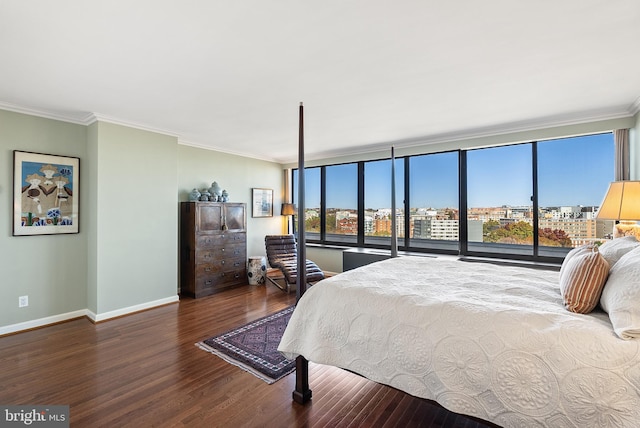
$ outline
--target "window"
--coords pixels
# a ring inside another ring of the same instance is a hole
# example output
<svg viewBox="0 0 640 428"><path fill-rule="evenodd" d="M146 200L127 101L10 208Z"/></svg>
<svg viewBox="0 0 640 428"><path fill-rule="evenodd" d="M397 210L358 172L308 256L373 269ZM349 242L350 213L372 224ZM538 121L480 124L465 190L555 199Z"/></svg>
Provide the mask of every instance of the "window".
<svg viewBox="0 0 640 428"><path fill-rule="evenodd" d="M612 133L600 134L502 146L409 156L396 159L396 224L399 247L408 251L425 251L547 261L559 261L571 248L589 242L601 242L611 236L613 223L595 219L601 200L613 178L614 148ZM382 248L389 248L391 243L391 159L383 159L353 163L307 168L306 181L306 210L305 229L310 242ZM297 186L297 171L294 171L294 191Z"/></svg>
<svg viewBox="0 0 640 428"><path fill-rule="evenodd" d="M314 167L312 168L305 168L305 222L305 232L307 239L315 240L320 239L320 235L321 231L320 226L321 200L321 167ZM293 170L293 203L298 205L298 194L299 183L298 170ZM294 231L298 229L298 218L297 213L294 217Z"/></svg>
<svg viewBox="0 0 640 428"><path fill-rule="evenodd" d="M392 218L391 205L391 159L364 162L364 244L387 246L391 245ZM396 159L395 163L396 201L396 235L399 241L405 236L404 195L404 159Z"/></svg>
<svg viewBox="0 0 640 428"><path fill-rule="evenodd" d="M326 195L325 216L326 234L325 241L341 242L356 243L358 235L358 166L355 162L349 164L335 165L326 167Z"/></svg>
<svg viewBox="0 0 640 428"><path fill-rule="evenodd" d="M609 183L614 180L614 151L613 134L602 134L552 140L538 143L538 200L539 254L545 256L564 256L566 249L594 242L602 242L612 235L613 221L596 220L598 208L607 190Z"/></svg>
<svg viewBox="0 0 640 428"><path fill-rule="evenodd" d="M517 145L471 150L467 152L467 248L469 252L506 253L524 255L533 255L533 214L532 197L533 193L532 172L532 144L521 144Z"/></svg>
<svg viewBox="0 0 640 428"><path fill-rule="evenodd" d="M459 232L459 208L458 151L409 157L410 242L410 247L434 249L458 250Z"/></svg>

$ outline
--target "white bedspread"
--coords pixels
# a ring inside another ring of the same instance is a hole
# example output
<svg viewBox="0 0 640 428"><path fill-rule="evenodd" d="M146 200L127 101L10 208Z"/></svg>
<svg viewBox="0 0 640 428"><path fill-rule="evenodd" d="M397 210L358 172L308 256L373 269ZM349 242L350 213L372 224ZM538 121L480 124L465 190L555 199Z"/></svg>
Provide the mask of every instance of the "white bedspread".
<svg viewBox="0 0 640 428"><path fill-rule="evenodd" d="M478 417L505 427L640 427L640 359L638 341L623 341L616 336L606 313L598 311L588 315L573 314L564 309L559 291L557 272L421 257L401 257L376 263L326 279L310 288L297 305L278 349L289 358L301 355L313 362L341 367L419 397L435 400L449 410Z"/></svg>

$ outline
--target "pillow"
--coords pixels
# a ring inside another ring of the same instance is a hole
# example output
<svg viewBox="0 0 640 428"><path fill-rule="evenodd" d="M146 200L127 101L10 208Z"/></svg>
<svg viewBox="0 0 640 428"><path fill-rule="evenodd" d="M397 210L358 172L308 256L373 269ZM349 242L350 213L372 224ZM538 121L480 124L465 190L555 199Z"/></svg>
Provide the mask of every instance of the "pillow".
<svg viewBox="0 0 640 428"><path fill-rule="evenodd" d="M640 246L622 256L611 270L600 300L602 308L608 313L615 332L620 337L627 340L640 337Z"/></svg>
<svg viewBox="0 0 640 428"><path fill-rule="evenodd" d="M600 246L599 251L608 262L611 269L615 264L622 256L640 245L640 243L634 235L611 239Z"/></svg>
<svg viewBox="0 0 640 428"><path fill-rule="evenodd" d="M586 252L591 252L594 245L592 244L585 244L585 245L572 249L565 257L562 264L560 269L559 276L562 277L567 265L573 257L577 255L582 254Z"/></svg>
<svg viewBox="0 0 640 428"><path fill-rule="evenodd" d="M566 309L572 312L584 314L591 312L599 302L602 291L609 272L609 264L599 252L597 246L588 247L581 247L570 257L565 258L560 275L560 289Z"/></svg>

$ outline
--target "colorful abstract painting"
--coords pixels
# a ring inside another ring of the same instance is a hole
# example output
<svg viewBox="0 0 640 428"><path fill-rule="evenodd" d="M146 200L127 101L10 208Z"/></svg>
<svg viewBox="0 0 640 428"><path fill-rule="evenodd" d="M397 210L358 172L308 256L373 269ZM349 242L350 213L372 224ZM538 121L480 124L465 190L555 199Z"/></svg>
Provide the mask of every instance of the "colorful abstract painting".
<svg viewBox="0 0 640 428"><path fill-rule="evenodd" d="M13 236L73 233L78 233L79 158L34 153L18 151L14 151L14 215Z"/></svg>

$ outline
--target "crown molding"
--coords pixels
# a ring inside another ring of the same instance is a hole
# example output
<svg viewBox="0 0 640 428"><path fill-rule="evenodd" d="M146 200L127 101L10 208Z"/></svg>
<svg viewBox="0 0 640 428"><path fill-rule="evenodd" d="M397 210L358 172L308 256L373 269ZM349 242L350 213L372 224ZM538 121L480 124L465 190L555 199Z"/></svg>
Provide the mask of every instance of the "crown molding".
<svg viewBox="0 0 640 428"><path fill-rule="evenodd" d="M536 119L481 128L471 129L422 137L376 143L354 147L306 154L306 160L319 160L337 157L369 154L387 150L392 144L398 148L409 148L417 146L437 144L525 132L529 132L547 128L554 128L608 120L622 119L634 116L640 112L640 96L631 105L621 106L584 112ZM250 153L235 151L224 148L182 139L176 132L136 122L128 121L94 112L61 112L22 106L0 101L0 109L55 120L87 126L97 122L104 122L161 134L177 138L179 144L192 147L282 164L289 164L297 161L297 157L287 158L278 158L260 157Z"/></svg>
<svg viewBox="0 0 640 428"><path fill-rule="evenodd" d="M640 97L638 97L635 101L630 107L629 109L631 113L632 114L634 115L640 112Z"/></svg>
<svg viewBox="0 0 640 428"><path fill-rule="evenodd" d="M215 146L207 145L179 138L178 140L178 144L195 148L219 152L227 154L239 156L264 161L279 163L284 163L279 160L275 158L270 158L255 156L254 154L236 151L229 150L228 148L223 148Z"/></svg>
<svg viewBox="0 0 640 428"><path fill-rule="evenodd" d="M86 119L89 114L86 113L58 112L51 110L47 110L17 105L0 101L0 109L33 116L65 122L67 122L82 125L86 125Z"/></svg>
<svg viewBox="0 0 640 428"><path fill-rule="evenodd" d="M169 130L155 127L148 125L135 122L132 122L109 116L98 113L90 113L86 118L86 125L90 125L96 122L103 122L127 127L141 130L165 135L177 138L181 137L179 134Z"/></svg>

